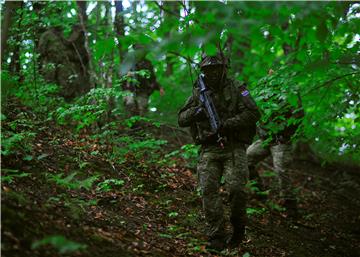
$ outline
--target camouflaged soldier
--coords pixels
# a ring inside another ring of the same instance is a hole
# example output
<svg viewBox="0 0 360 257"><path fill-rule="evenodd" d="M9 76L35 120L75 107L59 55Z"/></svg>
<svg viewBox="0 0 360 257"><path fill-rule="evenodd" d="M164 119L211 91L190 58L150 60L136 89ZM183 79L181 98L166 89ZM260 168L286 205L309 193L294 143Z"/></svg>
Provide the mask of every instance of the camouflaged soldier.
<svg viewBox="0 0 360 257"><path fill-rule="evenodd" d="M258 131L259 139L249 146L246 152L248 160L250 180L251 179L257 180L260 190L265 190L260 177L255 168L258 163L270 155L272 156L274 168L277 173L279 194L282 199L284 207L287 209L289 216L296 218L297 214L297 203L290 179L290 167L293 160L292 147L291 140L299 127L299 123L288 125L288 120L291 118L296 118L299 122L304 115L300 99L298 101L298 105L296 108L288 103L286 100L283 99L278 102L279 110L271 114L267 121L262 121L258 127ZM272 132L270 128L275 126L277 129L276 133ZM273 70L269 70L269 75L272 75ZM283 115L285 119L278 118Z"/></svg>
<svg viewBox="0 0 360 257"><path fill-rule="evenodd" d="M248 169L245 150L245 145L250 143L255 133L256 123L260 116L255 103L244 85L237 81L226 77L227 61L223 55L219 54L215 56L204 56L200 64L201 70L205 76L204 82L211 91L211 97L223 125L220 131L221 136L226 139L222 148L217 141L218 136L212 133L206 111L199 99L199 91L196 83L193 90L193 94L189 98L184 106L179 112L178 122L181 127L189 127L195 143L201 145L200 157L197 168L199 181L203 198L203 206L208 227L209 247L218 250L223 249L227 242L231 248L239 245L244 236L246 220L246 200L245 187L248 177ZM230 218L233 228L232 236L227 240L224 228L225 222L223 210L222 198L219 194L222 175L225 181L225 189L229 197L229 201L231 211Z"/></svg>
<svg viewBox="0 0 360 257"><path fill-rule="evenodd" d="M148 76L140 76L135 73L131 71L126 74L130 77L134 78L136 82L127 82L122 85L123 90L131 93L129 95L124 97L124 104L125 108L130 115L145 115L148 109L149 98L154 91L159 90L161 97L164 93L164 90L157 81L153 66L151 62L146 57L146 50L144 46L139 44L135 44L134 48L137 52L139 56L136 56L136 62L133 68L134 71L147 70L148 72Z"/></svg>
<svg viewBox="0 0 360 257"><path fill-rule="evenodd" d="M72 32L69 38L65 39L61 26L52 27L42 34L39 40L38 51L40 54L40 62L41 64L40 71L47 82L59 84L60 93L66 100L70 100L77 96L84 94L90 90L90 76L88 71L89 59L84 44L85 37L82 28L78 25L74 25L72 28Z"/></svg>

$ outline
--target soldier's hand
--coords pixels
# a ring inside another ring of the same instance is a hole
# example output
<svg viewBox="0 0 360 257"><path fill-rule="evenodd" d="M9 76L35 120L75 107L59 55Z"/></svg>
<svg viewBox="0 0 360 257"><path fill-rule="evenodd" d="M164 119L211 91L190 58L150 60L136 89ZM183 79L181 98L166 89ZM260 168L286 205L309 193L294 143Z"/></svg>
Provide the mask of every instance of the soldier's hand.
<svg viewBox="0 0 360 257"><path fill-rule="evenodd" d="M198 108L197 106L195 110L194 117L193 115L194 120L199 121L201 121L207 118L206 112L204 108L202 107L204 106L198 106Z"/></svg>
<svg viewBox="0 0 360 257"><path fill-rule="evenodd" d="M230 119L226 119L222 124L222 127L221 127L223 131L227 130L231 128L231 118L228 118Z"/></svg>

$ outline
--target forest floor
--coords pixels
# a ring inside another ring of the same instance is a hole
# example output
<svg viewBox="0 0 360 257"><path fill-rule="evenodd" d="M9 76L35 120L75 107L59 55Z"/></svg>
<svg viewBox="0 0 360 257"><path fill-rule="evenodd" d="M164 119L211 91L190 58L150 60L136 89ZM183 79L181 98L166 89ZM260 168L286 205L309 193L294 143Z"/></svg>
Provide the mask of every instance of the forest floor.
<svg viewBox="0 0 360 257"><path fill-rule="evenodd" d="M48 121L40 121L31 129L36 130L36 135L32 142L31 157L25 158L19 155L11 155L2 157L2 240L1 247L3 257L28 256L90 256L94 257L129 256L242 256L273 257L286 256L303 257L336 257L343 256L355 257L360 256L360 173L349 172L340 168L323 167L304 161L295 161L292 173L292 183L297 189L297 196L299 201L300 217L295 221L287 217L286 210L281 208L277 199L269 194L267 201L258 201L254 190L249 189L250 200L247 211L249 218L245 239L240 248L211 254L206 249L206 239L204 235L204 220L199 193L197 189L196 175L186 159L174 154L168 163L152 162L146 157L139 158L129 151L121 164L115 164L104 157L109 148L86 134L76 136L68 130L57 126ZM177 150L182 146L175 143L154 152L161 158L163 152ZM270 174L271 162L261 164L259 168L267 182L266 174ZM16 110L2 125L6 128L19 114L20 110ZM19 126L13 130L30 129Z"/></svg>

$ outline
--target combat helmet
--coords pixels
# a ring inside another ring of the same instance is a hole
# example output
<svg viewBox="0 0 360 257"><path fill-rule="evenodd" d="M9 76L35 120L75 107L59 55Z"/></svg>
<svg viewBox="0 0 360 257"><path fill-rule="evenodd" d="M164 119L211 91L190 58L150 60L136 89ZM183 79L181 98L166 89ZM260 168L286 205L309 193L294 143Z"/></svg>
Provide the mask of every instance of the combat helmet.
<svg viewBox="0 0 360 257"><path fill-rule="evenodd" d="M201 69L202 68L206 66L219 65L223 65L227 67L229 62L228 63L228 59L221 53L217 53L216 55L208 55L204 54L202 55L202 59L199 65Z"/></svg>

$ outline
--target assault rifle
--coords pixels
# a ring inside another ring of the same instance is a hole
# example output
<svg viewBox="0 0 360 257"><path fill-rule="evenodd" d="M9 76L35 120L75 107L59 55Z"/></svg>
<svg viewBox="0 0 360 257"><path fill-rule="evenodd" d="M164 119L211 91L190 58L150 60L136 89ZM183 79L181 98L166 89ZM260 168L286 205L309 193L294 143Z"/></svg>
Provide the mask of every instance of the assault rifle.
<svg viewBox="0 0 360 257"><path fill-rule="evenodd" d="M212 132L212 133L217 135L217 141L220 145L223 149L224 148L224 144L225 138L221 136L219 131L222 125L214 104L211 98L210 93L210 92L206 86L204 80L204 74L200 74L198 79L199 97L200 101L204 106L207 116L209 120Z"/></svg>

